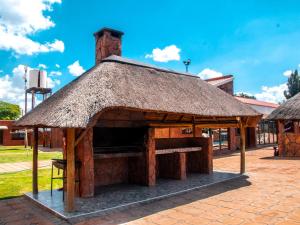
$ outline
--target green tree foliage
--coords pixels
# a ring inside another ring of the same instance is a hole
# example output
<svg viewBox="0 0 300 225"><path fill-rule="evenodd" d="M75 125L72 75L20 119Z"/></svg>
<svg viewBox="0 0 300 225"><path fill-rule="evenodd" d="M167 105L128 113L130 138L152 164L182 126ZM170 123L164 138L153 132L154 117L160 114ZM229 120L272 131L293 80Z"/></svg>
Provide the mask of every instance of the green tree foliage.
<svg viewBox="0 0 300 225"><path fill-rule="evenodd" d="M290 77L288 79L287 84L288 90L284 91L284 96L285 94L286 99L288 99L292 97L298 93L300 92L300 80L297 69L295 71L291 73Z"/></svg>
<svg viewBox="0 0 300 225"><path fill-rule="evenodd" d="M241 93L236 94L236 96L246 98L252 99L256 99L256 97L255 96L244 93L241 92Z"/></svg>
<svg viewBox="0 0 300 225"><path fill-rule="evenodd" d="M0 101L0 120L14 120L20 117L21 113L20 107L17 105L9 103L2 101Z"/></svg>

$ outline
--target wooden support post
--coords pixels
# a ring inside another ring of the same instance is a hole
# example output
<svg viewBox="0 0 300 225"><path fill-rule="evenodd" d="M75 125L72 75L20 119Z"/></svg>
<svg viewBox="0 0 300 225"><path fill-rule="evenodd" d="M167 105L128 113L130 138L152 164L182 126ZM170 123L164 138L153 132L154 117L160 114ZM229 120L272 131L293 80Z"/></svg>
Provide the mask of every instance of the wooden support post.
<svg viewBox="0 0 300 225"><path fill-rule="evenodd" d="M283 156L284 152L284 121L280 120L278 120L277 123L277 136L278 148L279 156Z"/></svg>
<svg viewBox="0 0 300 225"><path fill-rule="evenodd" d="M95 186L94 177L94 166L93 145L93 129L88 127L85 131L84 135L85 134L78 143L77 147L76 148L76 156L77 158L81 163L80 171L78 175L79 175L80 185L80 191L79 196L82 197L90 197L94 196L94 190ZM76 146L76 141L75 144Z"/></svg>
<svg viewBox="0 0 300 225"><path fill-rule="evenodd" d="M68 128L67 131L67 150L66 154L67 162L67 170L66 174L67 178L66 198L65 205L65 209L66 211L70 212L74 210L75 192L75 147L74 149L75 141L75 129L73 128Z"/></svg>
<svg viewBox="0 0 300 225"><path fill-rule="evenodd" d="M240 161L240 172L241 174L245 173L245 141L246 143L245 134L245 127L243 123L241 121L240 126L240 149L241 153L240 158L241 156Z"/></svg>
<svg viewBox="0 0 300 225"><path fill-rule="evenodd" d="M235 151L237 147L236 144L236 128L229 128L227 129L228 135L228 149L231 151Z"/></svg>
<svg viewBox="0 0 300 225"><path fill-rule="evenodd" d="M146 161L146 172L147 170L146 177L146 185L150 186L154 186L156 182L156 164L155 145L155 141L154 137L155 134L154 129L156 128L148 128L148 138L147 142Z"/></svg>
<svg viewBox="0 0 300 225"><path fill-rule="evenodd" d="M38 194L38 128L34 128L33 131L33 158L32 175L32 190L33 194Z"/></svg>

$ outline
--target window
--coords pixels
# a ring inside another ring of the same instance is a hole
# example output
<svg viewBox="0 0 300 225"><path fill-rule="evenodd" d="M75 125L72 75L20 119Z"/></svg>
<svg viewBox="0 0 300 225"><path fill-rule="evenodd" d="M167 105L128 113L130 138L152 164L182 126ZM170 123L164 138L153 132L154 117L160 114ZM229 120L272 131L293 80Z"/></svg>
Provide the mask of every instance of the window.
<svg viewBox="0 0 300 225"><path fill-rule="evenodd" d="M193 133L193 129L191 128L183 128L182 130L182 134L192 134Z"/></svg>
<svg viewBox="0 0 300 225"><path fill-rule="evenodd" d="M24 131L20 130L12 130L11 133L11 139L14 140L24 140L25 135Z"/></svg>

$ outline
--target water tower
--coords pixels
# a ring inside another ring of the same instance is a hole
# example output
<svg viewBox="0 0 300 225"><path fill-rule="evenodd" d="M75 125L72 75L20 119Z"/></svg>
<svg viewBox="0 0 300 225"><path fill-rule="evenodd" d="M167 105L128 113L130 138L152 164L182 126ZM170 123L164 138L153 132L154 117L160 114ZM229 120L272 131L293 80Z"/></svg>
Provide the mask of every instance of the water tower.
<svg viewBox="0 0 300 225"><path fill-rule="evenodd" d="M42 95L43 102L52 92L52 89L47 87L47 76L44 70L33 69L29 71L29 84L25 91L25 115L27 112L27 94L30 93L32 94L32 110L35 106L35 99L36 95Z"/></svg>

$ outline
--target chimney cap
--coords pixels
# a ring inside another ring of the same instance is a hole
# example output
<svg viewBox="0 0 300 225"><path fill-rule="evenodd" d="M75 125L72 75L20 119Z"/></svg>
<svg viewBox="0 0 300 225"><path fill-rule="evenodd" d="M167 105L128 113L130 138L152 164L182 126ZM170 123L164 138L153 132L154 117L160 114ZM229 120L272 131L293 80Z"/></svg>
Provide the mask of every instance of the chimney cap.
<svg viewBox="0 0 300 225"><path fill-rule="evenodd" d="M120 37L124 34L122 31L120 31L110 28L105 27L101 29L94 33L95 38L96 37L101 37L99 36L103 35L104 32L107 31L111 33L115 36Z"/></svg>

